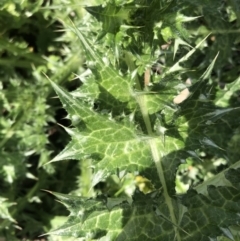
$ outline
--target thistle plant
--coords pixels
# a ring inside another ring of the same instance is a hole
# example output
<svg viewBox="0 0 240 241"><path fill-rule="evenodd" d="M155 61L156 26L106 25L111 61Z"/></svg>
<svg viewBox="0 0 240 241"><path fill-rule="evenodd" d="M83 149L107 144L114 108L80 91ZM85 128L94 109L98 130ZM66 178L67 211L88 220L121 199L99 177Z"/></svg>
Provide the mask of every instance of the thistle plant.
<svg viewBox="0 0 240 241"><path fill-rule="evenodd" d="M78 26L68 27L75 32L85 53L87 72L79 76L82 86L71 94L50 80L52 85L68 114L68 118L72 121L72 127L64 127L71 137L71 141L59 155L54 158L51 162L73 159L84 163L82 173L88 172L89 185L88 190L77 195L69 195L52 192L70 211L68 221L60 228L49 233L87 240L178 240L215 240L222 235L234 241L235 230L240 221L239 211L240 195L240 165L237 147L239 143L239 109L236 103L232 106L231 99L238 89L240 82L239 77L227 85L227 89L223 93L212 77L222 63L217 62L222 52L215 51L214 57L206 59L201 57L202 63L197 67L195 55L199 56L206 51L211 33L201 39L191 36L184 23L197 21L202 16L192 16L184 14L184 7L176 1L154 1L150 3L143 1L109 1L102 5L84 8L95 17L92 21L93 27L90 31ZM211 154L216 158L223 158L228 164L219 172L195 186L190 186L181 194L176 192L176 174L180 166L189 160L196 164L205 162L201 157L202 152ZM110 178L118 179L121 184L118 191L113 192L107 191L97 192L94 187ZM132 188L125 181L136 184L139 179L145 184L144 191L138 184Z"/></svg>

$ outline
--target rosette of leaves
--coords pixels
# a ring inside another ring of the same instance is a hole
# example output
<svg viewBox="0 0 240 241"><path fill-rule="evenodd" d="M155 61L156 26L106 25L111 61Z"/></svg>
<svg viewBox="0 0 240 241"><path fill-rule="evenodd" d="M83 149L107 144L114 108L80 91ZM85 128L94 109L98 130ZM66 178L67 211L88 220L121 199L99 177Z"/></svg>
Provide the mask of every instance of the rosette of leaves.
<svg viewBox="0 0 240 241"><path fill-rule="evenodd" d="M114 51L109 50L103 51L101 43L95 44L88 39L76 27L72 28L76 33L85 51L91 73L89 77L82 80L83 84L75 93L69 93L52 81L52 85L60 99L74 127L65 129L71 136L72 140L59 155L54 158L52 162L70 159L75 159L82 162L91 159L92 178L91 183L92 187L112 175L136 174L146 177L155 186L155 190L151 190L146 195L137 190L129 197L100 195L96 197L79 197L51 192L70 210L69 219L64 225L50 233L87 240L179 240L215 240L222 235L234 241L233 227L238 226L240 219L240 188L239 184L240 165L239 158L229 162L229 167L210 179L180 195L176 194L175 178L178 166L190 157L196 162L201 162L198 151L205 148L213 151L220 156L227 156L226 146L221 146L222 142L216 141L216 127L221 126L222 136L218 134L220 140L228 131L231 141L230 148L237 155L236 146L239 141L234 135L237 125L231 116L239 114L238 106L218 106L213 99L216 93L215 85L209 81L217 55L203 74L196 73L191 86L185 86L183 80L188 70L183 66L205 42L206 37L192 49L183 54L178 55L176 62L168 67L169 57L160 58L166 65L159 75L152 76L149 83L144 83L143 59L149 54L147 69L159 56L154 55L155 42L153 32L159 22L169 19L164 24L170 23L169 28L174 32L178 28L182 28L182 32L186 32L179 23L179 17L174 20L167 18L180 15L180 9L173 8L179 12L174 15L167 1L157 5L157 1L153 1L149 4L138 1L138 5L129 12L129 4L124 12L125 4L114 7L114 1L101 7L87 8L89 12L95 11L96 18L103 23L105 37L112 40L112 47L119 43L119 52L124 53L116 63L110 59ZM145 39L131 17L154 8L156 13L157 6L162 15L154 14L142 21ZM110 23L126 24L128 30L132 28L132 33L122 31L119 39L114 38L122 29L108 27ZM173 100L183 88L188 88L188 96L175 105ZM177 40L181 39L180 35L171 34L171 38ZM171 59L178 49L175 45L172 49ZM159 45L163 44L166 36L159 39ZM137 46L136 40L146 40ZM223 95L224 104L228 97ZM231 93L236 86L230 86ZM217 100L221 103L221 96ZM133 39L136 33L137 38Z"/></svg>

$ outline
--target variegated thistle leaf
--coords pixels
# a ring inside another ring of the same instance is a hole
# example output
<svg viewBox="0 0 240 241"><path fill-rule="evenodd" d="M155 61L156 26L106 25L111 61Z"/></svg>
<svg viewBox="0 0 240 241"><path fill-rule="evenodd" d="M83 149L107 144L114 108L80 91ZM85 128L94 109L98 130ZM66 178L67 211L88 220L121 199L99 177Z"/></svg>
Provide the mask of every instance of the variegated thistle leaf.
<svg viewBox="0 0 240 241"><path fill-rule="evenodd" d="M102 32L99 36L99 38L101 38L107 33L109 33L116 34L119 30L122 24L126 24L130 19L130 14L132 7L129 6L127 9L126 5L122 7L112 3L108 3L106 7L100 6L102 5L97 6L85 7L86 10L95 17L96 17L97 20L103 24L102 28Z"/></svg>
<svg viewBox="0 0 240 241"><path fill-rule="evenodd" d="M239 208L240 198L240 163L238 162L230 169L214 177L205 184L198 187L175 201L175 209L178 220L178 238L173 225L168 218L168 208L166 202L161 194L157 192L145 195L143 194L136 194L133 198L133 202L123 198L108 198L104 196L92 199L61 194L52 192L68 209L70 212L69 220L60 228L50 233L55 235L70 236L77 238L81 237L85 240L115 240L119 241L162 240L166 241L179 240L186 241L199 240L203 241L216 240L214 237L221 235L225 236L231 240L234 240L233 235L228 227L235 225L240 222Z"/></svg>
<svg viewBox="0 0 240 241"><path fill-rule="evenodd" d="M118 171L135 172L133 171L141 172L144 170L149 169L149 176L156 174L155 168L151 158L151 153L144 136L139 136L136 132L133 126L127 126L123 123L111 120L109 115L96 112L85 102L79 100L52 82L52 84L55 90L63 104L64 108L68 111L70 117L75 123L78 120L77 128L73 129L66 129L73 139L62 152L51 161L56 161L68 159L74 159L81 160L87 157L91 157L95 160L94 167L94 179L92 185L94 185L108 176Z"/></svg>
<svg viewBox="0 0 240 241"><path fill-rule="evenodd" d="M191 206L188 201L194 198L203 205L198 207L199 216L204 212L206 217L209 210L214 207L204 205L204 201L211 199L211 193L201 197L195 193L186 195L183 199L183 206L180 199L176 200L171 198L175 193L175 174L177 166L185 159L188 154L193 155L194 151L200 144L213 147L217 147L205 134L208 127L205 122L211 120L215 121L225 113L217 110L210 101L201 101L201 94L205 92L206 82L202 79L192 87L192 94L187 101L180 105L173 114L171 123L165 123L164 114L160 112L155 120L156 130L148 135L139 132L134 126L110 118L111 116L94 110L88 102L75 97L52 82L53 86L69 115L75 125L74 129L66 129L72 138L66 149L51 161L57 161L67 159L84 160L85 156L93 158L94 177L92 181L93 186L110 175L120 171L131 172L137 172L149 178L158 188L163 187L163 194L145 196L136 194L131 204L125 202L110 208L107 199L92 200L70 196L63 200L61 194L57 195L68 207L71 212L69 220L64 226L53 233L94 239L104 236L112 240L175 240L190 240L193 236L205 241L209 234L209 225L213 226L215 221L209 220L203 225L201 220L197 221L195 206ZM146 98L142 93L139 97L136 93L136 100L144 117ZM222 233L221 229L217 228L213 231L218 235ZM193 113L192 109L195 105L199 109ZM92 203L93 207L90 211L87 207ZM226 212L216 207L215 211ZM192 221L196 226L196 230L192 230L193 226ZM238 215L235 216L233 223L238 219ZM216 188L210 189L219 192ZM237 193L233 193L236 197L238 199ZM112 78L113 84L116 78ZM227 108L224 112L230 112ZM185 210L180 216L181 210ZM226 226L230 225L226 220ZM222 199L223 204L227 201ZM195 216L191 214L192 209Z"/></svg>
<svg viewBox="0 0 240 241"><path fill-rule="evenodd" d="M231 119L222 117L240 110L236 108L229 108L217 106L212 99L212 86L208 81L217 57L211 63L203 75L194 81L188 89L189 94L187 99L177 104L172 103L178 92L178 78L176 73L187 71L181 65L190 58L205 40L201 42L173 65L161 74L159 83L154 82L151 90L143 87L141 92L136 86L144 86L135 78L130 78L131 73L126 72L124 76L112 66L109 61L102 61L106 56L77 29L73 27L91 64L92 75L84 80L80 89L73 94L68 92L51 81L53 87L72 121L74 128L64 128L71 136L72 140L60 154L54 158L51 162L69 159L84 161L87 157L94 161L89 168L93 169L92 187L112 174L127 173L139 174L148 178L155 187L155 191L146 195L136 191L131 198L122 198L100 196L96 198L77 197L53 193L70 211L70 218L62 227L50 233L89 240L115 240L120 241L129 240L160 240L167 241L198 240L202 241L215 240L220 234L232 239L230 227L240 222L239 161L235 162L230 168L217 175L212 179L191 190L185 195L177 196L175 190L175 179L178 166L190 156L200 161L196 151L206 148L213 150L218 154L225 153L224 147L217 141L212 133L212 127L225 122L233 128ZM106 6L106 14L110 10Z"/></svg>

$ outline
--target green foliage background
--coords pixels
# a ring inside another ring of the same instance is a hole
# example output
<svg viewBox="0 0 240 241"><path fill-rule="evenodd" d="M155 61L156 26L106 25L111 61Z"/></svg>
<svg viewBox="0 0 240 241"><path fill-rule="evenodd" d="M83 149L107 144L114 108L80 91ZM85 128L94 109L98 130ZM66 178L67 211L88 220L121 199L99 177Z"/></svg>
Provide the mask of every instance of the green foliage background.
<svg viewBox="0 0 240 241"><path fill-rule="evenodd" d="M9 1L0 2L0 37L0 104L1 108L0 127L0 181L0 236L8 240L32 240L39 235L57 229L50 234L67 235L71 241L81 237L95 240L105 236L111 240L186 240L234 240L238 240L239 206L239 148L240 98L239 92L240 2L236 0L230 1L124 1L107 1L91 2L95 7L84 7L84 1ZM171 101L187 86L192 94L188 99L177 106ZM40 189L51 190L70 211L70 218L61 228L55 229L67 218L68 212L48 194ZM152 69L151 85L144 84L148 69ZM53 91L53 86L68 113L63 110L60 102ZM50 235L48 240L62 240L63 238ZM186 79L191 79L192 87L186 84ZM62 128L57 123L67 127L73 124L74 128ZM157 164L160 153L162 165ZM51 78L51 85L43 73ZM175 215L179 222L172 220ZM72 158L79 161L66 161ZM67 91L58 86L64 86Z"/></svg>
<svg viewBox="0 0 240 241"><path fill-rule="evenodd" d="M58 166L54 165L43 166L65 146L69 138L57 123L69 125L69 122L64 119L66 114L62 109L60 103L56 98L52 88L43 73L50 75L54 81L70 89L75 89L79 85L74 76L84 69L82 65L81 50L78 45L74 44L75 36L70 32L64 32L65 25L71 17L81 21L83 14L83 8L75 1L45 1L41 0L35 1L4 1L0 2L0 77L0 112L0 162L1 166L0 173L0 236L8 240L31 240L46 232L59 220L61 215L67 215L66 211L41 189L56 189L61 192L69 192L74 189L78 189L78 177L80 170L78 163L68 162L63 163Z"/></svg>

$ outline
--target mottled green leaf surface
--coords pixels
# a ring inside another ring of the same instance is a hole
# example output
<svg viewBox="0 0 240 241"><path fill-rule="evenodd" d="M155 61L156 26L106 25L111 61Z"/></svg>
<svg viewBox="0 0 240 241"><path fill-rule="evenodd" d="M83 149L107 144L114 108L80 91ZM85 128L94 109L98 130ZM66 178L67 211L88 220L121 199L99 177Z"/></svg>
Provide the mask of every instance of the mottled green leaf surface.
<svg viewBox="0 0 240 241"><path fill-rule="evenodd" d="M71 119L79 119L79 128L70 130L69 131L72 137L72 141L68 145L63 152L58 155L53 161L68 159L74 159L81 160L85 157L90 156L96 160L95 168L95 176L94 185L108 175L113 173L118 170L120 171L124 170L129 171L142 171L148 168L150 168L149 172L154 172L155 168L152 164L150 149L146 141L144 136L138 136L133 127L129 127L110 119L109 115L105 115L98 113L91 109L91 107L78 100L62 89L53 83L52 83L67 111L69 112Z"/></svg>
<svg viewBox="0 0 240 241"><path fill-rule="evenodd" d="M51 162L69 159L75 159L83 162L89 158L93 161L90 167L93 171L92 187L114 174L120 178L129 173L146 177L156 188L146 195L136 189L129 197L107 197L108 193L91 198L79 197L53 193L70 211L69 221L51 233L89 240L161 240L165 241L198 240L202 241L215 240L220 234L231 238L230 226L238 224L240 220L239 169L239 156L236 148L239 138L239 117L233 118L240 112L237 105L226 104L238 89L238 79L230 85L227 93L216 98L216 85L211 79L219 55L217 51L209 63L192 74L188 67L191 58L207 44L207 34L195 43L194 48L182 52L172 48L171 57L177 59L169 66L172 60L167 57L168 52L163 53L167 56L156 59L166 65L164 70L151 74L147 84L143 73L139 69L146 70L150 66L141 66L139 59L147 54L154 60L155 42L164 43L166 36L155 36L156 42L147 27L154 29L163 26L175 27L179 34L173 34L171 38L181 39L186 31L182 22L194 20L198 17L187 17L173 11L165 1L165 7L153 0L149 8L159 8L163 16L156 18L154 23L152 16L145 15L146 20L137 20L133 23L141 22L148 36L144 39L137 27L128 36L130 41L126 42L126 31L122 36L120 49L126 50L133 58L129 60L121 56L116 64L107 59L101 43L95 44L75 27L73 28L85 50L88 66L91 71L90 76L82 81L82 87L74 93L69 93L51 81L52 85L60 99L74 127L65 129L72 139L62 152L54 158ZM202 150L210 152L218 157L232 157L229 167L197 187L191 188L185 195L176 195L175 185L177 168L189 158L201 163L201 158L199 154ZM87 8L99 21L103 22L103 29L106 33L106 39L120 31L118 27L127 19L129 9L111 2L104 7L100 6ZM132 9L131 16L142 16L150 9L139 0L135 13ZM189 95L184 100L174 105L174 98L187 88ZM140 45L136 48L136 44L141 38L146 46ZM190 85L185 81L188 76L193 76ZM179 5L175 5L175 11L179 11ZM219 136L220 129L224 134ZM225 146L231 140L229 147ZM115 22L116 30L112 27ZM136 33L136 38L131 37Z"/></svg>
<svg viewBox="0 0 240 241"><path fill-rule="evenodd" d="M107 108L111 108L112 111L116 111L120 112L134 107L132 102L130 101L133 97L133 93L131 87L132 84L129 78L125 77L125 78L118 74L116 70L111 66L110 62L104 62L103 59L95 48L93 44L89 42L83 34L74 27L74 30L78 36L81 43L88 56L89 61L93 61L93 66L89 68L91 68L96 78L99 91L98 100L99 98L99 104L104 103ZM93 87L95 85L92 83Z"/></svg>
<svg viewBox="0 0 240 241"><path fill-rule="evenodd" d="M103 32L102 35L105 35L107 32L115 34L119 31L121 25L128 21L130 17L130 14L131 8L121 7L110 3L106 7L102 7L100 4L99 6L85 7L85 9L95 17L103 24L102 28Z"/></svg>
<svg viewBox="0 0 240 241"><path fill-rule="evenodd" d="M133 198L132 204L125 200L119 201L118 205L109 208L110 198L104 197L99 197L95 199L90 199L67 195L52 193L70 210L70 215L67 223L58 230L54 230L53 234L77 237L83 237L95 240L105 235L111 240L174 240L175 236L174 227L167 218L168 216L167 206L162 195L158 193L154 193L146 195L140 194L136 194ZM226 231L228 226L238 223L240 220L239 213L240 200L239 178L233 178L233 176L240 176L240 168L236 169L230 169L224 173L225 182L230 186L221 185L219 188L209 184L206 189L201 191L206 193L205 195L201 194L196 191L191 191L177 200L176 211L178 206L185 205L184 211L179 211L178 221L179 223L179 234L180 240L198 240L207 241L211 237L217 236Z"/></svg>

